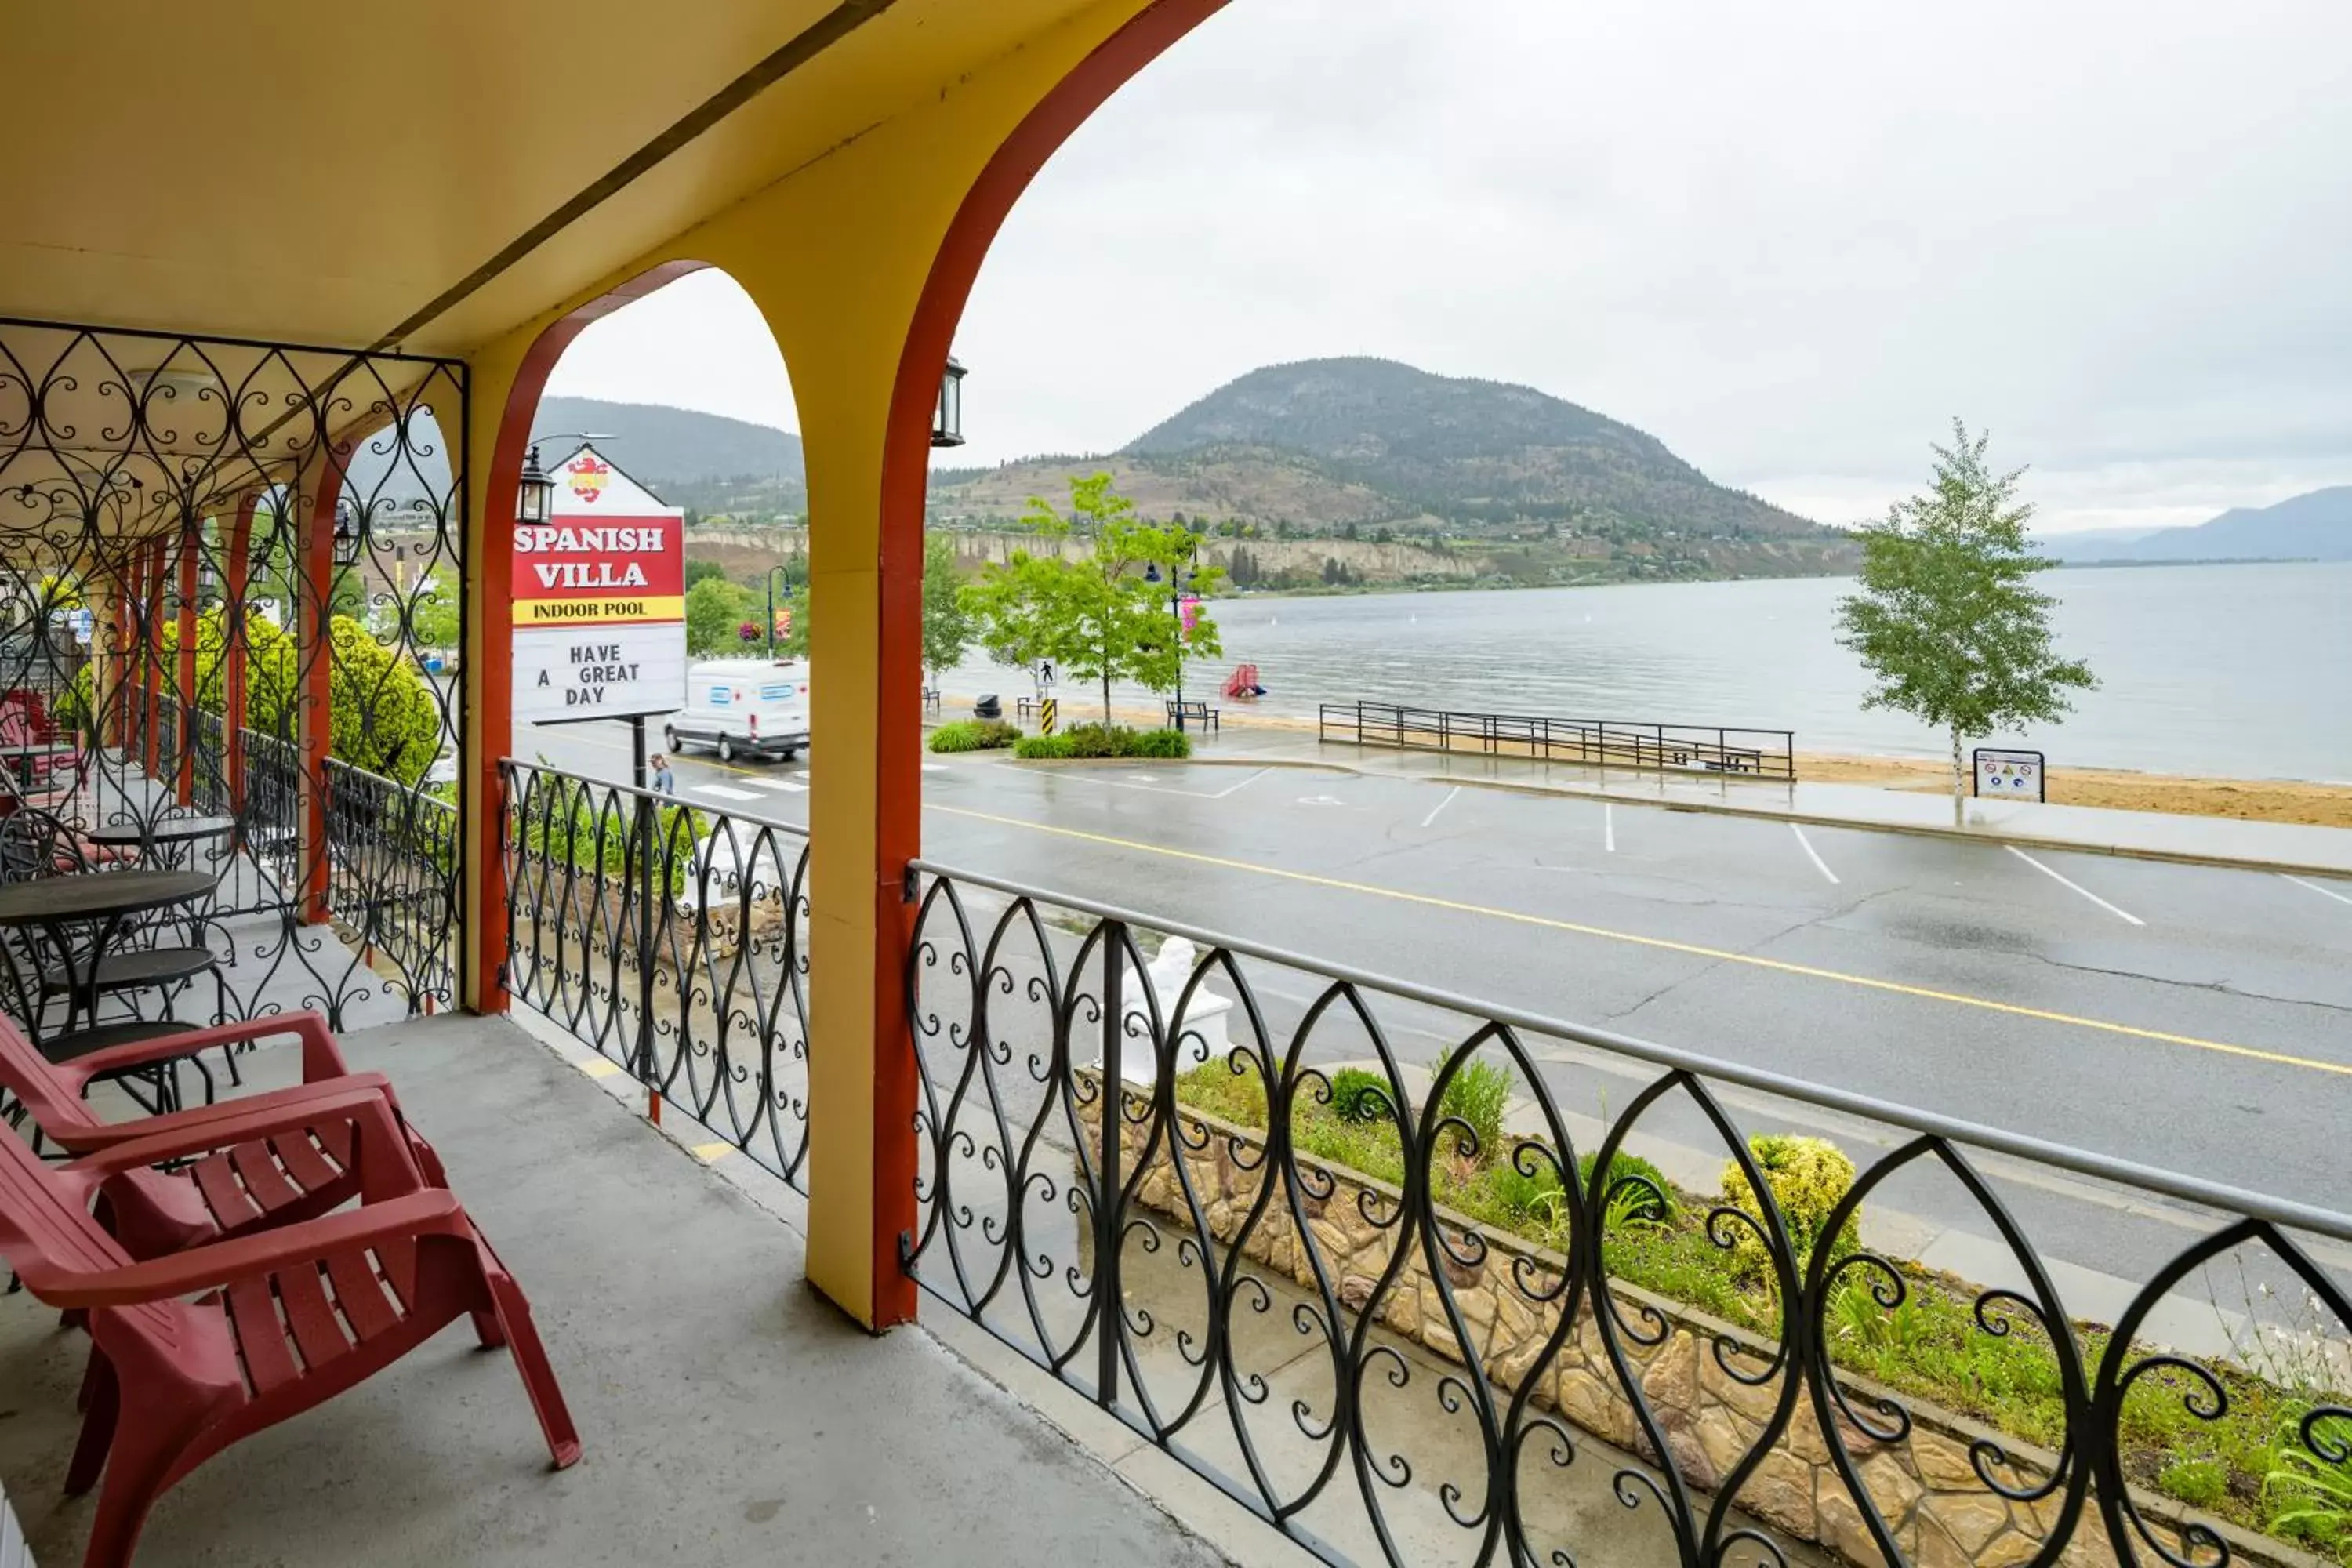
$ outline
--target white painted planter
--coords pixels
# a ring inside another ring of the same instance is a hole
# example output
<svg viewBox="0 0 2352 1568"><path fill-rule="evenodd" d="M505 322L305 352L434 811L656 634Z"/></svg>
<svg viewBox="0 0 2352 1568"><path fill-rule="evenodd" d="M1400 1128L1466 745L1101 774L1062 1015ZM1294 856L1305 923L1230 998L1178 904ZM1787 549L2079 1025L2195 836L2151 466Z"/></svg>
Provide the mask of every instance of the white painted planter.
<svg viewBox="0 0 2352 1568"><path fill-rule="evenodd" d="M1205 980L1190 999L1176 1052L1176 1069L1180 1074L1225 1056L1228 1047L1226 1016L1235 1005L1233 998L1215 993ZM1157 999L1162 1027L1171 1024L1179 999L1199 960L1194 945L1184 938L1169 937L1145 973ZM1120 1075L1124 1082L1149 1087L1157 1082L1158 1058L1147 1047L1151 1037L1149 1009L1139 996L1127 1004L1128 1028L1121 1047Z"/></svg>

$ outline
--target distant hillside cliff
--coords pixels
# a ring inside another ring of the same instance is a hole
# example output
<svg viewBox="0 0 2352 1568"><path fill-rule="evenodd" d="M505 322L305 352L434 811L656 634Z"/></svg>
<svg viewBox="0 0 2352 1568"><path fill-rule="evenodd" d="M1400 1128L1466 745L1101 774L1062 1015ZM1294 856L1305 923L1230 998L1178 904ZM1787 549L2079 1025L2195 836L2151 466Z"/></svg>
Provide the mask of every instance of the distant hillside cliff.
<svg viewBox="0 0 2352 1568"><path fill-rule="evenodd" d="M929 493L931 522L982 533L1007 529L1035 495L1064 502L1070 477L1107 469L1144 516L1205 524L1212 538L1243 544L1234 575L1245 583L1294 586L1473 581L1523 584L1851 572L1859 557L1850 537L1711 480L1650 434L1527 386L1437 375L1387 360L1347 357L1264 367L1217 388L1108 456L1042 457L988 469L936 469ZM764 523L806 511L800 442L782 431L682 410L576 398L547 399L537 428L610 434L604 447L625 469L700 518ZM1363 544L1363 551L1286 547L1320 542Z"/></svg>

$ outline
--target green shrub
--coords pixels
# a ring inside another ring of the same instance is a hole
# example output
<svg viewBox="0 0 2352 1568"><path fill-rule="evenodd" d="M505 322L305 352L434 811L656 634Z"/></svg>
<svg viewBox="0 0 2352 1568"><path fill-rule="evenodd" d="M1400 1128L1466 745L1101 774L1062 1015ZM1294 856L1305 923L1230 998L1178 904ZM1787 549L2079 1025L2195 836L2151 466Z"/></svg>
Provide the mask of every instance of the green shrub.
<svg viewBox="0 0 2352 1568"><path fill-rule="evenodd" d="M1604 1211L1616 1203L1623 1205L1617 1218L1654 1223L1669 1221L1675 1215L1674 1189L1654 1163L1621 1151L1612 1156L1606 1178L1601 1183L1604 1196ZM1579 1180L1588 1193L1592 1189L1598 1152L1588 1152L1579 1161Z"/></svg>
<svg viewBox="0 0 2352 1568"><path fill-rule="evenodd" d="M1053 738L1064 744L1052 750L1014 751L1017 756L1045 756L1104 759L1131 758L1181 759L1192 754L1189 736L1169 729L1139 731L1098 722L1074 724Z"/></svg>
<svg viewBox="0 0 2352 1568"><path fill-rule="evenodd" d="M1855 1165L1835 1145L1825 1140L1797 1135L1760 1134L1750 1137L1748 1147L1769 1188L1793 1249L1801 1280L1823 1226L1855 1179ZM1763 1223L1763 1215L1738 1162L1727 1162L1721 1182L1724 1202ZM1735 1263L1744 1274L1759 1275L1769 1272L1769 1255L1762 1242L1746 1228L1733 1226ZM1832 1257L1858 1249L1859 1208L1832 1243Z"/></svg>
<svg viewBox="0 0 2352 1568"><path fill-rule="evenodd" d="M1565 1194L1554 1157L1531 1152L1526 1160L1533 1173L1521 1171L1516 1157L1517 1142L1512 1149L1495 1161L1483 1175L1485 1184L1495 1204L1519 1222L1517 1227L1539 1239L1550 1240L1566 1229Z"/></svg>
<svg viewBox="0 0 2352 1568"><path fill-rule="evenodd" d="M2331 1462L2305 1445L2300 1426L2309 1408L2291 1408L2281 1423L2261 1492L2269 1531L2340 1553L2352 1547L2352 1461ZM2340 1449L2352 1443L2352 1422L2339 1417L2316 1422L2315 1436L2322 1445Z"/></svg>
<svg viewBox="0 0 2352 1568"><path fill-rule="evenodd" d="M1331 1078L1331 1112L1346 1121L1360 1123L1389 1120L1391 1115L1391 1096L1386 1079L1375 1072L1355 1068L1342 1068Z"/></svg>
<svg viewBox="0 0 2352 1568"><path fill-rule="evenodd" d="M931 732L928 748L935 753L954 753L1012 746L1021 739L1021 731L1003 720L960 720L941 724Z"/></svg>
<svg viewBox="0 0 2352 1568"><path fill-rule="evenodd" d="M1076 755L1069 736L1061 734L1045 735L1023 736L1013 743L1013 752L1016 758L1033 760L1067 759Z"/></svg>
<svg viewBox="0 0 2352 1568"><path fill-rule="evenodd" d="M2220 1504L2228 1495L2228 1474L2223 1465L2210 1457L2179 1458L2166 1465L2158 1474L2157 1486L2160 1491L2193 1508L2210 1510Z"/></svg>
<svg viewBox="0 0 2352 1568"><path fill-rule="evenodd" d="M1125 755L1129 731L1098 722L1073 725L1062 734L1070 746L1069 755L1086 759L1112 758Z"/></svg>
<svg viewBox="0 0 2352 1568"><path fill-rule="evenodd" d="M1507 1068L1490 1061L1465 1061L1446 1085L1439 1103L1440 1116L1457 1119L1468 1127L1477 1144L1477 1156L1483 1163L1503 1158L1501 1121L1512 1090L1513 1077ZM1432 1070L1441 1075L1454 1056L1450 1053L1436 1063Z"/></svg>

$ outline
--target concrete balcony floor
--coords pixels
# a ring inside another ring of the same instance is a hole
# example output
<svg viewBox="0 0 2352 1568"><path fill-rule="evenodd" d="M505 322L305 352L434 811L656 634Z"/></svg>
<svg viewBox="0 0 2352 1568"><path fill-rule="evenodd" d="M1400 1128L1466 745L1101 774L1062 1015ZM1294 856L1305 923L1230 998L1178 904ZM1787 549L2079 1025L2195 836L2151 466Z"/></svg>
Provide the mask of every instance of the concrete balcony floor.
<svg viewBox="0 0 2352 1568"><path fill-rule="evenodd" d="M634 1565L657 1562L862 1563L1209 1563L1223 1559L1118 1476L921 1330L870 1339L804 1286L800 1232L656 1131L530 1035L506 1021L441 1016L347 1035L353 1065L389 1072L411 1116L445 1156L457 1191L524 1285L587 1447L580 1465L554 1474L509 1358L477 1349L463 1324L342 1397L215 1458L167 1495L151 1519L138 1560L143 1565ZM79 1563L93 1505L59 1495L87 1342L22 1293L0 1300L0 1479L43 1568ZM259 1052L248 1082L286 1082L291 1060Z"/></svg>

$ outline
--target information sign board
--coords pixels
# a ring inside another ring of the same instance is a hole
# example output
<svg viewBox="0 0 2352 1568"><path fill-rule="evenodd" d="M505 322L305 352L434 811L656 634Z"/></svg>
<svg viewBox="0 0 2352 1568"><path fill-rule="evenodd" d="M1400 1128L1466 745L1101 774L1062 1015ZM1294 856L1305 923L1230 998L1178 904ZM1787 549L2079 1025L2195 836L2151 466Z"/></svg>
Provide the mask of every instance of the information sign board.
<svg viewBox="0 0 2352 1568"><path fill-rule="evenodd" d="M513 606L513 716L533 723L663 715L684 706L687 659L684 618L683 509L668 507L585 445L552 470L557 482L546 522L514 525L511 596Z"/></svg>
<svg viewBox="0 0 2352 1568"><path fill-rule="evenodd" d="M2044 756L2041 752L1977 748L1973 752L1976 795L2044 800Z"/></svg>

